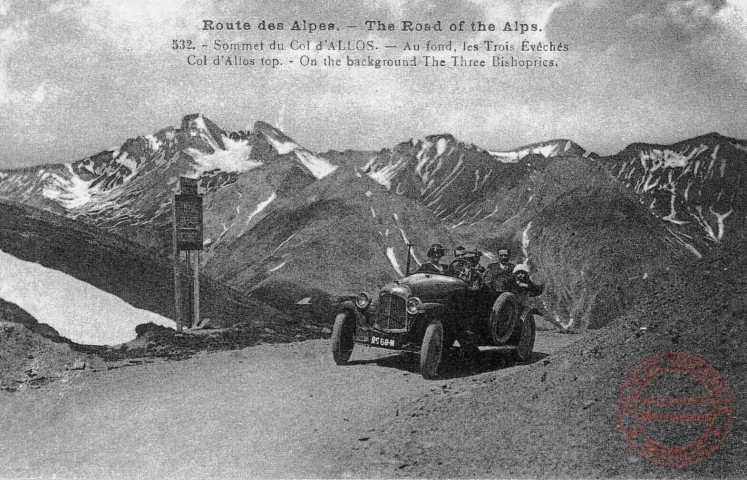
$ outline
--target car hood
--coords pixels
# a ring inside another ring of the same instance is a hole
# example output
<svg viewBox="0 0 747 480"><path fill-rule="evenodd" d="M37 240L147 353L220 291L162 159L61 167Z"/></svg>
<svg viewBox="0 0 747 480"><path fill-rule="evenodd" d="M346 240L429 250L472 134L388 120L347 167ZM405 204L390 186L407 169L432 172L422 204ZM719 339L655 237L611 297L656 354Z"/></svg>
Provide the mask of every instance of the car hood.
<svg viewBox="0 0 747 480"><path fill-rule="evenodd" d="M399 287L403 286L408 288L413 296L418 297L421 301L426 302L442 301L456 294L465 292L467 288L466 284L463 280L453 277L435 274L417 273L386 285L382 288L382 292L395 290Z"/></svg>

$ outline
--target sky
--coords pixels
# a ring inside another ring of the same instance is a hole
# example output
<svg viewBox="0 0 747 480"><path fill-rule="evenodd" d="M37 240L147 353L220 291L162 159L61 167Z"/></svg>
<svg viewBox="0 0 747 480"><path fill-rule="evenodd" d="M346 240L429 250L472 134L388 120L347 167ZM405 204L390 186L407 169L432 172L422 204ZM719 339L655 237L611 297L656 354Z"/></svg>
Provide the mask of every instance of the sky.
<svg viewBox="0 0 747 480"><path fill-rule="evenodd" d="M632 142L671 143L711 132L747 139L747 0L456 0L445 2L414 0L244 1L144 0L0 0L0 169L75 161L122 144L126 139L180 124L182 116L200 112L227 131L249 130L258 119L272 124L312 151L392 148L396 143L449 132L459 140L492 150L506 150L541 141L564 137L600 154L613 154ZM337 41L374 46L374 51L308 51L291 49L291 41L301 45ZM347 67L347 58L406 60L417 56L417 67ZM493 56L505 59L554 61L555 67L492 67ZM294 21L333 24L340 30L310 32L289 30ZM211 65L215 55L238 55L256 62L254 66ZM233 51L214 50L216 40L222 44L263 43L263 50ZM441 26L443 31L402 32L403 21ZM204 19L217 24L249 24L249 30L204 30ZM560 51L520 52L524 40L527 46L538 44L568 47ZM453 55L469 60L486 60L487 66L451 66ZM451 44L460 51L425 52L428 43ZM395 25L395 30L367 30L366 20ZM446 66L422 66L426 54L447 62ZM497 25L496 31L471 31L472 22ZM259 30L260 21L284 24L284 30ZM486 52L486 44L514 46L514 51ZM189 65L188 55L208 58L208 65ZM174 49L174 41L191 41L196 50ZM283 63L275 68L260 65L261 58L272 58ZM514 22L537 26L528 32L513 31ZM323 57L341 61L341 66L323 66ZM317 61L317 65L301 65L303 54ZM282 51L268 49L272 40L285 45ZM421 51L404 51L405 43L420 45ZM478 51L463 51L464 44L478 45ZM463 21L464 31L449 31Z"/></svg>

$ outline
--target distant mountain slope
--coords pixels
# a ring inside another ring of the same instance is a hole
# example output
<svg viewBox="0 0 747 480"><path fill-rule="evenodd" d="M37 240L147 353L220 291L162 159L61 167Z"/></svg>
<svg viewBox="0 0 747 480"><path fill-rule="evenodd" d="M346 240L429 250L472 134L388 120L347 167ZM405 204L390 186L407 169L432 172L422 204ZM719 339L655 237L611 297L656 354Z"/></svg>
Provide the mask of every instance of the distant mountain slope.
<svg viewBox="0 0 747 480"><path fill-rule="evenodd" d="M505 151L489 151L491 155L503 162L515 163L529 155L537 155L548 158L571 156L591 158L598 158L598 155L593 152L589 151L572 141L563 139L556 139L523 146L517 149Z"/></svg>
<svg viewBox="0 0 747 480"><path fill-rule="evenodd" d="M386 149L374 154L329 152L324 155L336 162L352 164L359 170L394 193L416 200L434 213L452 228L467 226L488 220L506 220L505 199L510 191L526 178L532 169L543 168L549 158L560 156L587 155L586 151L571 141L559 140L529 146L506 152L491 152L472 145L457 141L452 135L430 135L422 140L400 143L391 150Z"/></svg>
<svg viewBox="0 0 747 480"><path fill-rule="evenodd" d="M116 295L135 307L158 313L169 318L174 318L173 267L168 259L162 258L138 245L128 241L80 224L75 221L25 206L0 201L0 249L20 259L38 263L47 267L64 272L109 293ZM222 286L203 275L201 286L201 308L203 316L221 320L229 324L269 319L276 319L283 322L284 317L280 312L258 301L245 298L237 292Z"/></svg>
<svg viewBox="0 0 747 480"><path fill-rule="evenodd" d="M268 207L267 215L239 238L215 247L205 270L220 281L270 302L278 308L287 307L306 298L312 304L329 301L329 296L374 289L391 280L404 275L407 261L407 242L413 243L412 271L426 260L426 250L431 243L440 242L453 247L463 241L444 227L438 218L421 205L405 197L394 195L372 180L348 167L340 167L337 171L298 192L293 201Z"/></svg>
<svg viewBox="0 0 747 480"><path fill-rule="evenodd" d="M641 202L657 216L690 237L699 236L713 243L722 241L730 228L744 228L747 211L747 141L734 139L712 133L670 145L632 144L617 154L600 160L620 182L635 192Z"/></svg>

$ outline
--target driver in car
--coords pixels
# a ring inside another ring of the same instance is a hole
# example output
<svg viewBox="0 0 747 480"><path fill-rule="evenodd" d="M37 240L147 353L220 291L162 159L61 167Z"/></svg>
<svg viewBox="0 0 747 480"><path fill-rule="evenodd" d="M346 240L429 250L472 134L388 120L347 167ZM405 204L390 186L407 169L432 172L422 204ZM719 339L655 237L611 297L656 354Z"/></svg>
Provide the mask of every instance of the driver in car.
<svg viewBox="0 0 747 480"><path fill-rule="evenodd" d="M462 246L458 246L454 251L455 260L450 267L449 274L462 279L467 282L469 291L476 291L481 289L483 285L483 279L482 275L485 270L479 263L482 253L478 251L468 251Z"/></svg>
<svg viewBox="0 0 747 480"><path fill-rule="evenodd" d="M447 266L440 263L441 258L445 255L445 248L440 244L433 244L429 249L427 254L429 261L420 266L416 273L428 273L445 275Z"/></svg>

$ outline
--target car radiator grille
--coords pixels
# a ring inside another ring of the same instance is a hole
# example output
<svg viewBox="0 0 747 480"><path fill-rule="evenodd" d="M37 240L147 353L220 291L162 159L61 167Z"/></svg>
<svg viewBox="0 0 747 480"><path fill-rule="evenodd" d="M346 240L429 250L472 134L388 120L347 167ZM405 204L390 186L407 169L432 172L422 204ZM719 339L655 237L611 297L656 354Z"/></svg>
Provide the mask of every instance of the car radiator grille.
<svg viewBox="0 0 747 480"><path fill-rule="evenodd" d="M407 326L406 300L398 295L382 294L379 300L379 306L377 318L377 324L380 329L388 330L405 329Z"/></svg>

